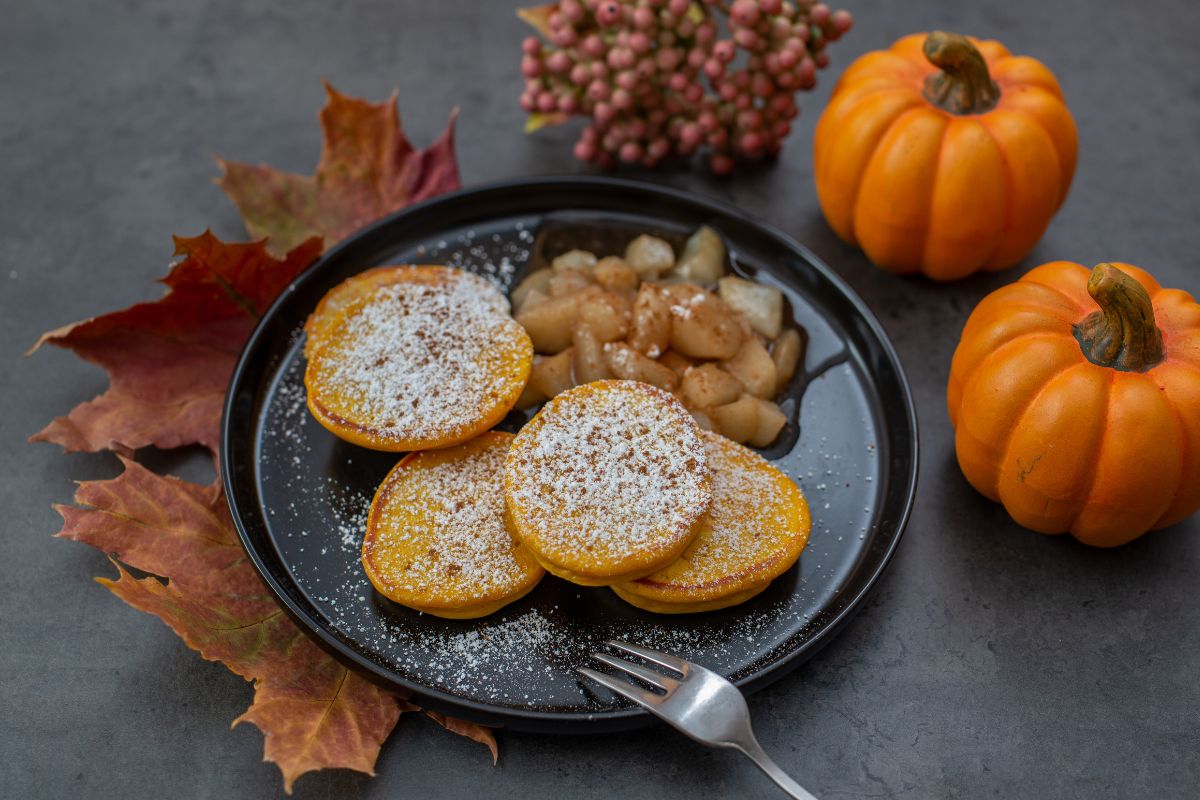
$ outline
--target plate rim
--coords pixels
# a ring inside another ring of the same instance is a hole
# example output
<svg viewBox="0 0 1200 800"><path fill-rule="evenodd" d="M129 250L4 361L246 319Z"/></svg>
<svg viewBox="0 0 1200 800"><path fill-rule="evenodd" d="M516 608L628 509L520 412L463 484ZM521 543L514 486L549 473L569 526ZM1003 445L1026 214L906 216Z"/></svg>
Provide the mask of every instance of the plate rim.
<svg viewBox="0 0 1200 800"><path fill-rule="evenodd" d="M804 245L777 226L723 200L670 186L625 178L568 174L515 178L489 182L437 196L379 218L341 240L293 278L265 310L239 354L222 405L219 463L225 500L244 550L273 596L296 625L333 658L365 678L392 691L403 689L432 709L451 713L489 725L530 731L593 732L627 730L649 724L655 719L640 707L598 712L546 711L501 706L458 696L404 678L352 649L311 618L281 585L253 542L235 500L236 487L229 443L234 435L230 424L235 414L236 388L243 383L250 361L275 314L296 286L360 241L395 223L398 219L444 205L457 203L472 195L506 191L565 188L631 191L662 195L738 220L767 234L799 254L846 298L879 344L899 383L904 416L911 431L910 471L893 534L875 568L844 607L803 644L762 669L734 682L745 693L756 691L789 674L824 647L860 609L890 563L906 530L915 502L919 470L919 426L911 386L896 349L879 320L855 290L840 275Z"/></svg>

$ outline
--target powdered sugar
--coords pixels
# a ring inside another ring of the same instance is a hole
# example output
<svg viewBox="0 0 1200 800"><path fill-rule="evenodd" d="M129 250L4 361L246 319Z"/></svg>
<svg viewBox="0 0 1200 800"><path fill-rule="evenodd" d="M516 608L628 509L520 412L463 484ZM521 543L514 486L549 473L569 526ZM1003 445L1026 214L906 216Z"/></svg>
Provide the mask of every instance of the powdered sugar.
<svg viewBox="0 0 1200 800"><path fill-rule="evenodd" d="M803 399L801 443L780 445L769 456L777 467L802 482L816 511L831 502L831 509L817 512L812 541L797 565L751 602L727 611L681 616L655 614L634 609L605 588L582 588L548 576L528 597L485 618L459 621L435 618L391 603L373 590L360 564L362 531L371 496L397 460L396 455L367 451L339 441L310 417L304 405L304 358L298 345L283 353L266 395L256 444L263 515L283 568L289 571L307 612L356 651L413 683L469 700L522 710L604 713L627 703L579 681L574 668L594 664L588 655L615 637L685 656L733 678L744 677L799 645L841 611L852 594L846 581L870 551L881 546L876 532L891 450L858 364L845 362L811 384ZM488 275L505 254L522 266L537 221L506 218L485 228L439 231L420 253L415 246L388 252L387 262L458 263ZM787 293L809 335L810 364L821 362L846 346L803 295ZM573 242L581 239L580 221L575 216L558 223ZM623 229L613 238L623 244L630 237ZM542 221L539 237L556 223Z"/></svg>
<svg viewBox="0 0 1200 800"><path fill-rule="evenodd" d="M619 561L644 550L664 547L686 535L711 500L706 457L690 415L670 394L633 381L608 381L579 387L558 396L520 433L510 453L505 479L512 514L523 532L534 532L540 553L555 563L572 562L582 550L603 561Z"/></svg>
<svg viewBox="0 0 1200 800"><path fill-rule="evenodd" d="M393 471L383 485L371 515L370 529L363 556L372 566L375 579L387 594L416 600L423 605L436 598L464 605L488 599L498 599L529 583L531 572L539 572L530 556L517 560L514 543L504 524L503 467L511 436L494 433L452 451L432 451L415 456Z"/></svg>
<svg viewBox="0 0 1200 800"><path fill-rule="evenodd" d="M457 270L440 270L439 280L402 280L379 288L344 315L313 355L308 368L315 374L310 384L323 387L317 401L333 416L344 419L385 439L426 441L454 436L456 431L469 426L511 392L515 380L512 353L521 351L524 332L509 316L507 299L488 282L477 276Z"/></svg>
<svg viewBox="0 0 1200 800"><path fill-rule="evenodd" d="M713 501L702 531L684 554L682 569L672 568L667 578L650 577L654 583L696 587L739 576L747 578L768 569L774 575L791 565L777 562L782 554L792 551L798 537L808 538L800 510L801 496L798 489L789 490L779 474L761 456L714 433L701 432L712 474ZM733 590L743 588L733 583Z"/></svg>

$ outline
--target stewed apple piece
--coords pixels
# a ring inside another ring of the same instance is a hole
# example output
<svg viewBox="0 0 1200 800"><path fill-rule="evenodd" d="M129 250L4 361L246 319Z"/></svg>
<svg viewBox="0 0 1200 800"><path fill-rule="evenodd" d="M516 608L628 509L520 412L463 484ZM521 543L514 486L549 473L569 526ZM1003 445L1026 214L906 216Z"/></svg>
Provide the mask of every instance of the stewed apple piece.
<svg viewBox="0 0 1200 800"><path fill-rule="evenodd" d="M531 370L529 382L539 392L548 399L576 385L573 374L574 350L571 346L552 356L537 356Z"/></svg>
<svg viewBox="0 0 1200 800"><path fill-rule="evenodd" d="M756 332L767 338L772 340L779 336L782 328L783 306L783 297L779 289L734 276L725 276L718 281L718 294L728 305L742 314Z"/></svg>
<svg viewBox="0 0 1200 800"><path fill-rule="evenodd" d="M674 274L683 280L705 286L714 284L725 274L726 250L721 237L710 227L702 226L689 237L674 269Z"/></svg>
<svg viewBox="0 0 1200 800"><path fill-rule="evenodd" d="M795 373L803 353L803 343L799 332L795 329L787 329L774 342L771 351L771 357L775 364L777 382L775 392L779 393L786 389Z"/></svg>
<svg viewBox="0 0 1200 800"><path fill-rule="evenodd" d="M737 379L751 395L761 398L770 398L776 394L777 370L773 359L759 339L753 335L745 337L737 353L722 365L726 371Z"/></svg>
<svg viewBox="0 0 1200 800"><path fill-rule="evenodd" d="M572 337L572 328L576 320L578 307L585 294L579 293L549 298L532 306L527 303L516 315L516 319L527 331L537 352L548 354L558 353L570 346ZM591 291L600 291L593 287Z"/></svg>
<svg viewBox="0 0 1200 800"><path fill-rule="evenodd" d="M688 238L678 257L668 240L645 234L629 242L623 254L601 257L582 249L568 250L522 280L511 295L516 317L526 328L539 354L519 406L528 408L576 385L609 378L641 381L674 393L702 427L761 448L776 438L788 419L772 399L787 388L804 358L802 332L783 326L784 301L780 289L727 273L728 254L719 233L703 225Z"/></svg>
<svg viewBox="0 0 1200 800"><path fill-rule="evenodd" d="M728 359L736 355L742 343L743 335L742 324L735 312L717 296L695 285L683 283L669 286L664 289L670 302L671 322L670 347L686 356L702 359Z"/></svg>
<svg viewBox="0 0 1200 800"><path fill-rule="evenodd" d="M643 284L639 290L633 304L632 313L632 329L628 342L633 348L652 358L657 358L665 352L670 344L671 332L671 313L669 301L661 288L653 284Z"/></svg>
<svg viewBox="0 0 1200 800"><path fill-rule="evenodd" d="M630 242L625 251L624 260L643 280L653 279L667 273L675 265L675 257L673 249L669 243L660 238L644 234Z"/></svg>
<svg viewBox="0 0 1200 800"><path fill-rule="evenodd" d="M640 279L637 273L622 259L618 257L606 257L597 262L592 272L594 280L602 287L610 291L632 294L638 289Z"/></svg>
<svg viewBox="0 0 1200 800"><path fill-rule="evenodd" d="M672 369L644 355L629 345L621 342L612 342L605 345L605 352L612 375L620 379L635 380L650 384L667 391L673 391L679 386L679 377Z"/></svg>
<svg viewBox="0 0 1200 800"><path fill-rule="evenodd" d="M733 402L743 393L744 387L739 380L715 364L707 363L689 369L683 374L679 394L686 407L700 409L718 406Z"/></svg>

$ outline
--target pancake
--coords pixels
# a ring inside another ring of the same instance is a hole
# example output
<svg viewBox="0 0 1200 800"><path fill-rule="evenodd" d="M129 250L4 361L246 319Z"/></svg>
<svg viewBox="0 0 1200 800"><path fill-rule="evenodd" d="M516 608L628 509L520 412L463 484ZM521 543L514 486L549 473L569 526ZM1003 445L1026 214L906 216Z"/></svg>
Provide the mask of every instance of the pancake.
<svg viewBox="0 0 1200 800"><path fill-rule="evenodd" d="M671 394L641 382L604 380L578 386L554 397L516 436L505 466L504 491L511 529L547 570L576 584L606 585L655 573L676 559L697 532L696 524L712 501L705 452L692 417Z"/></svg>
<svg viewBox="0 0 1200 800"><path fill-rule="evenodd" d="M363 299L378 288L397 281L397 266L383 266L367 270L343 281L325 294L305 323L305 331L308 336L305 346L305 356L309 358L319 342L324 341L329 325L337 319L341 312L354 302Z"/></svg>
<svg viewBox="0 0 1200 800"><path fill-rule="evenodd" d="M409 454L396 465L379 487L370 509L361 559L368 578L381 594L402 605L440 617L471 618L489 614L529 593L545 573L529 552L510 535L505 523L503 492L503 467L513 435L491 431L457 447Z"/></svg>
<svg viewBox="0 0 1200 800"><path fill-rule="evenodd" d="M520 324L511 318L507 299L487 280L462 270L437 266L397 266L375 269L347 281L330 291L307 321L305 386L309 411L325 427L344 440L376 450L409 451L451 446L465 441L494 426L513 408L527 381L532 362L532 343Z"/></svg>
<svg viewBox="0 0 1200 800"><path fill-rule="evenodd" d="M678 560L659 572L611 587L624 600L643 609L661 613L687 613L718 609L742 603L764 590L772 580L794 564L807 543L811 525L807 502L796 483L753 451L722 436L707 431L701 433L712 477L713 501L697 535Z"/></svg>

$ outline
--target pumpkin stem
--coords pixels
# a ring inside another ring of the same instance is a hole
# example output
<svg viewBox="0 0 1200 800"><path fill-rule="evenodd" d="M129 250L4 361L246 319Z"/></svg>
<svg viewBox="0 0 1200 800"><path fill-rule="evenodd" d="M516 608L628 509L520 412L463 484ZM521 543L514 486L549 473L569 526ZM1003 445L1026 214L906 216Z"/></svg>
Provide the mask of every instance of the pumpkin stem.
<svg viewBox="0 0 1200 800"><path fill-rule="evenodd" d="M1144 372L1161 362L1164 357L1162 334L1155 322L1152 302L1146 289L1136 280L1110 263L1099 263L1091 272L1087 286L1089 293L1101 308L1074 326L1074 332L1084 354L1092 363L1121 371Z"/></svg>
<svg viewBox="0 0 1200 800"><path fill-rule="evenodd" d="M935 30L927 36L923 46L924 56L941 71L928 75L924 83L923 96L930 102L948 112L961 115L983 113L993 109L1000 99L1000 88L991 78L986 61L978 49L965 36Z"/></svg>

